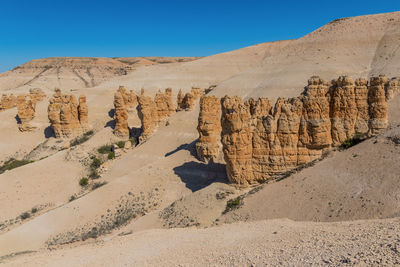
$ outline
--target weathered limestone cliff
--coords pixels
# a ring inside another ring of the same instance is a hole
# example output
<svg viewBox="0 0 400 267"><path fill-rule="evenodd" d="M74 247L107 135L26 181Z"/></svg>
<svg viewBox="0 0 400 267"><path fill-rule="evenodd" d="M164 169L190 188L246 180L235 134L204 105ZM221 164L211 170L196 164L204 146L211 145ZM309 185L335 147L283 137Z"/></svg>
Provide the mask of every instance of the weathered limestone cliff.
<svg viewBox="0 0 400 267"><path fill-rule="evenodd" d="M174 113L175 111L172 98L172 90L171 88L167 88L164 93L160 92L156 93L154 101L156 106L158 122L160 122L164 120Z"/></svg>
<svg viewBox="0 0 400 267"><path fill-rule="evenodd" d="M179 90L177 97L177 107L176 111L180 111L182 110L184 95L182 91L183 90Z"/></svg>
<svg viewBox="0 0 400 267"><path fill-rule="evenodd" d="M79 109L80 111L80 103L77 102L75 96L71 95L62 94L60 89L56 89L55 93L49 102L48 111L48 117L50 121L51 125L56 137L58 138L75 136L80 134L84 131L87 126L87 116L86 119L84 114L82 117L83 120L81 125ZM85 101L82 105L82 110L87 109ZM79 100L83 100L83 96L81 96Z"/></svg>
<svg viewBox="0 0 400 267"><path fill-rule="evenodd" d="M138 98L139 105L138 106L138 114L141 121L142 127L142 133L140 137L140 141L147 139L155 130L157 126L161 123L166 121L175 111L175 109L172 98L172 88L168 88L163 92L159 92L155 94L154 100L149 96L144 96L144 92L143 88L141 94Z"/></svg>
<svg viewBox="0 0 400 267"><path fill-rule="evenodd" d="M39 88L33 88L29 90L29 94L31 99L35 102L37 103L38 102L42 101L46 96L46 94Z"/></svg>
<svg viewBox="0 0 400 267"><path fill-rule="evenodd" d="M159 121L158 115L159 113L156 104L150 96L145 96L144 93L138 98L139 104L138 114L141 121L142 129L142 134L140 138L141 141L144 140L150 136L154 131Z"/></svg>
<svg viewBox="0 0 400 267"><path fill-rule="evenodd" d="M136 108L136 107L138 103L137 96L133 90L131 90L128 92L124 86L119 86L118 92L122 95L125 105L128 110L128 111L133 109Z"/></svg>
<svg viewBox="0 0 400 267"><path fill-rule="evenodd" d="M0 111L1 111L13 108L16 106L16 97L12 94L9 95L3 94L0 101Z"/></svg>
<svg viewBox="0 0 400 267"><path fill-rule="evenodd" d="M23 94L17 97L17 104L18 114L17 114L19 121L19 127L18 125L19 130L23 132L26 131L31 131L35 129L36 127L31 126L29 122L33 119L35 115L36 101L32 100L30 96L31 95L27 95Z"/></svg>
<svg viewBox="0 0 400 267"><path fill-rule="evenodd" d="M128 113L126 105L124 99L123 94L119 91L117 91L114 96L114 116L115 124L114 133L116 136L125 138L129 137L129 133L130 133L128 125Z"/></svg>
<svg viewBox="0 0 400 267"><path fill-rule="evenodd" d="M387 95L391 96L398 91L398 81L394 79L390 80L383 76L371 78L369 83L364 79L358 79L354 81L350 77L342 76L330 83L316 76L310 78L302 96L288 99L279 98L273 107L267 98L249 99L243 103L241 97L232 97L226 96L221 99L221 139L226 166L227 174L231 182L244 185L264 181L274 175L281 174L319 158L325 153L334 147L342 145L345 141L355 137L359 138L376 135L387 127ZM208 138L210 134L214 136L218 130L218 112L216 107L218 100L211 97L203 97L201 103L198 129L200 137L196 147L200 158L206 161L214 156L213 151L201 148L217 147L216 138ZM209 126L206 121L211 121Z"/></svg>
<svg viewBox="0 0 400 267"><path fill-rule="evenodd" d="M196 149L198 157L202 160L206 162L214 162L218 157L221 149L220 140L221 126L220 119L221 115L220 102L219 98L212 96L203 96L200 100L200 111L198 121L198 125L197 129L199 133L199 139L196 145Z"/></svg>
<svg viewBox="0 0 400 267"><path fill-rule="evenodd" d="M204 90L201 89L196 87L192 87L191 91L187 93L183 96L183 94L181 91L178 93L177 100L177 111L183 110L188 111L192 110L195 104L195 101L204 94Z"/></svg>
<svg viewBox="0 0 400 267"><path fill-rule="evenodd" d="M86 101L86 96L82 95L81 95L79 97L79 104L78 109L79 119L81 126L84 131L88 130L88 107Z"/></svg>

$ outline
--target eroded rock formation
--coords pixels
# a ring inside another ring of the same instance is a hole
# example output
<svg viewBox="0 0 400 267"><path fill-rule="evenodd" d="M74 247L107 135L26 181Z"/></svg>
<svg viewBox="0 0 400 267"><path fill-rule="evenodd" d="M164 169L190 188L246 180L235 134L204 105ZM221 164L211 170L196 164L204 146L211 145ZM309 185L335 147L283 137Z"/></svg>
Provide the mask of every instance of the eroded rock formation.
<svg viewBox="0 0 400 267"><path fill-rule="evenodd" d="M183 96L183 93L180 91L177 98L177 102L178 106L177 107L177 111L183 110L188 111L192 110L195 104L195 101L204 94L204 90L201 89L196 87L192 87L191 91L187 93Z"/></svg>
<svg viewBox="0 0 400 267"><path fill-rule="evenodd" d="M145 96L144 93L138 98L139 104L139 114L138 114L141 121L142 127L142 134L140 138L141 141L144 140L150 136L154 131L159 121L158 114L159 114L157 108L156 104L150 96Z"/></svg>
<svg viewBox="0 0 400 267"><path fill-rule="evenodd" d="M138 102L136 93L132 90L131 90L128 92L124 86L120 86L118 90L118 92L122 95L125 105L128 110L128 111L133 109L137 107Z"/></svg>
<svg viewBox="0 0 400 267"><path fill-rule="evenodd" d="M221 115L220 102L219 98L212 96L203 96L200 100L200 111L198 121L198 125L197 129L199 133L199 139L196 145L196 149L198 157L202 160L206 162L214 162L218 158L221 148L220 141L221 126L220 119Z"/></svg>
<svg viewBox="0 0 400 267"><path fill-rule="evenodd" d="M42 101L46 96L42 90L38 88L28 90L30 94L22 94L17 96L16 103L17 108L18 112L17 115L19 122L18 129L23 132L26 131L31 131L37 128L33 126L29 122L34 119L36 106L37 102Z"/></svg>
<svg viewBox="0 0 400 267"><path fill-rule="evenodd" d="M244 102L240 97L232 97L226 96L221 99L221 139L228 177L232 183L245 185L266 180L275 175L284 173L321 157L325 153L334 147L340 146L344 141L356 137L364 137L376 135L387 127L387 106L386 99L388 95L392 97L398 90L398 81L393 79L389 81L385 76L372 77L369 83L364 79L358 79L354 81L350 77L342 76L330 83L316 76L310 78L302 96L288 99L279 98L273 107L267 98L251 99ZM201 103L198 129L200 137L197 145L199 157L206 160L213 157L213 153L200 148L216 147L215 142L216 138L204 138L209 133L214 134L214 124L218 124L216 105L218 101L213 98L203 97ZM212 120L211 127L205 122Z"/></svg>
<svg viewBox="0 0 400 267"><path fill-rule="evenodd" d="M0 103L0 111L1 111L13 108L16 106L16 97L11 93L9 96L5 94L2 95Z"/></svg>
<svg viewBox="0 0 400 267"><path fill-rule="evenodd" d="M83 133L83 132L87 126L87 117L82 116L83 121L81 125L79 109L80 111L80 106L76 99L77 98L73 95L62 94L60 89L56 89L55 93L49 102L48 111L48 117L50 121L51 125L56 137L58 138L75 136ZM87 113L87 107L85 101L82 105L82 110L86 109L86 115ZM82 96L81 95L80 100L87 99Z"/></svg>
<svg viewBox="0 0 400 267"><path fill-rule="evenodd" d="M39 88L33 88L29 90L29 94L31 99L35 102L37 103L38 102L42 101L46 96L46 94Z"/></svg>
<svg viewBox="0 0 400 267"><path fill-rule="evenodd" d="M123 94L119 91L117 91L114 95L114 117L115 123L114 134L119 137L123 137L124 138L129 137L129 133L130 133L128 125L128 113L126 105L124 99Z"/></svg>
<svg viewBox="0 0 400 267"><path fill-rule="evenodd" d="M172 95L172 90L171 88L167 88L164 93L160 92L158 92L155 96L154 101L156 106L157 112L157 116L158 122L160 122L164 120L169 117L169 116L175 112L175 109L173 104Z"/></svg>
<svg viewBox="0 0 400 267"><path fill-rule="evenodd" d="M30 95L26 95L22 94L17 97L17 107L18 111L19 127L18 125L19 130L23 132L26 131L31 131L37 128L30 125L30 121L34 118L35 115L36 101L32 100Z"/></svg>

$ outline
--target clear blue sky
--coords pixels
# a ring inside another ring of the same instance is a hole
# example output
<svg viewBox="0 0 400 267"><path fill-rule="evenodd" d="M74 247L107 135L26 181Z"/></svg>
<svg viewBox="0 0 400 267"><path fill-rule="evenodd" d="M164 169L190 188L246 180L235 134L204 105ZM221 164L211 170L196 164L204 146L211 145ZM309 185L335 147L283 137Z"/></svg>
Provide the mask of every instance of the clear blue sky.
<svg viewBox="0 0 400 267"><path fill-rule="evenodd" d="M176 1L170 0L158 1L146 0L136 1L48 0L0 0L0 73L32 59L59 56L90 56L94 57L137 56L204 56L236 49L258 43L277 40L298 38L337 18L352 16L396 11L400 11L400 0L364 0L330 1L324 0L314 1L300 0L260 1L246 0L240 1L230 0Z"/></svg>

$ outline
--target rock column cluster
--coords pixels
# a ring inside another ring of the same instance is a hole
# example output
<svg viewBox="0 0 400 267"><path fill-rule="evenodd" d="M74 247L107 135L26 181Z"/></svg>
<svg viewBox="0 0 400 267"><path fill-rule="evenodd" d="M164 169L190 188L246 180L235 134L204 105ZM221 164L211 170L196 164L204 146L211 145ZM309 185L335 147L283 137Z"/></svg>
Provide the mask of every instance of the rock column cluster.
<svg viewBox="0 0 400 267"><path fill-rule="evenodd" d="M16 106L16 97L12 94L9 95L3 94L0 101L0 111L2 111L13 108Z"/></svg>
<svg viewBox="0 0 400 267"><path fill-rule="evenodd" d="M70 95L62 94L60 89L56 89L55 93L49 102L48 111L48 117L50 121L51 126L57 138L67 138L75 136L83 133L88 127L87 123L88 119L88 108L86 104L86 96L80 96L79 99L80 102L78 103L74 95Z"/></svg>
<svg viewBox="0 0 400 267"><path fill-rule="evenodd" d="M204 90L201 89L196 87L192 87L191 91L185 94L182 93L182 91L179 91L177 98L177 111L179 111L183 110L188 111L192 110L195 104L195 101L204 94Z"/></svg>
<svg viewBox="0 0 400 267"><path fill-rule="evenodd" d="M154 100L149 96L144 96L144 89L141 94L138 98L139 106L138 110L139 112L139 118L141 119L142 129L142 134L140 139L144 140L150 136L161 122L165 122L175 111L172 99L172 88L168 88L163 92L159 92L155 95Z"/></svg>
<svg viewBox="0 0 400 267"><path fill-rule="evenodd" d="M17 114L19 122L18 129L23 132L26 131L31 131L37 128L33 126L29 123L34 119L36 107L37 102L42 101L46 96L41 89L35 88L37 89L30 89L29 94L24 94L18 95L16 102L18 112Z"/></svg>
<svg viewBox="0 0 400 267"><path fill-rule="evenodd" d="M244 185L264 181L274 175L282 174L290 170L319 158L327 151L334 147L340 146L344 141L355 136L372 136L377 134L387 127L387 108L386 97L391 89L394 93L398 91L398 82L394 80L389 81L383 76L371 78L369 83L364 79L358 79L354 82L350 77L343 76L329 83L316 76L309 79L308 84L300 97L287 99L279 98L273 107L267 98L251 99L244 102L240 97L232 97L226 96L221 99L221 139L226 166L227 174L231 182ZM218 104L216 100L204 100L210 107L200 109L198 130L200 135L198 145L198 155L206 161L210 158L209 154L203 152L200 148L210 146L215 147L215 139L204 138L208 126L204 122L212 110L214 117L218 113L215 108ZM218 124L218 120L213 118L212 123ZM214 124L212 129L219 129Z"/></svg>
<svg viewBox="0 0 400 267"><path fill-rule="evenodd" d="M115 123L114 134L119 137L124 138L129 138L130 132L128 124L128 113L136 109L138 102L138 97L133 90L127 91L125 87L120 86L114 96L114 117Z"/></svg>

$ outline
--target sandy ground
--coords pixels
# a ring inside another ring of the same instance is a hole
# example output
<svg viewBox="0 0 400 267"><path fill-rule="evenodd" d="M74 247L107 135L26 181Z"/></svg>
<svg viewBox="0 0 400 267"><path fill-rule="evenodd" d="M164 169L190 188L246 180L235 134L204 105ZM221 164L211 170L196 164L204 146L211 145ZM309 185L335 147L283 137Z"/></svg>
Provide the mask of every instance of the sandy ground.
<svg viewBox="0 0 400 267"><path fill-rule="evenodd" d="M65 248L61 250L32 252L28 254L0 258L0 262L5 266L161 266L266 266L275 266L279 265L290 266L337 266L341 265L372 266L392 266L400 264L400 250L399 219L343 222L339 223L326 223L296 222L282 219L247 223L239 223L204 229L188 228L184 229L152 230L116 237L110 240L100 240L85 245Z"/></svg>
<svg viewBox="0 0 400 267"><path fill-rule="evenodd" d="M212 93L217 95L266 96L271 98L297 96L311 75L318 74L327 80L344 73L355 77L383 73L392 76L399 76L398 46L400 12L387 14L352 18L331 23L298 40L266 43L191 61L155 65L143 59L142 66L125 75L116 77L103 73L104 68L99 67L98 80L89 87L76 75L74 66L63 66L58 72L37 76L29 71L0 74L0 92L19 94L35 86L42 86L49 99L55 86L63 86L64 92L87 95L90 125L96 134L82 145L60 151L56 148L62 144L47 135L47 99L39 103L34 122L39 129L31 133L19 133L15 119L16 109L0 112L0 160L4 161L11 157L26 158L35 147L35 162L0 174L0 224L14 220L12 224L0 229L0 264L13 266L30 265L60 266L161 265L309 265L342 264L395 265L399 260L398 218L400 210L398 181L400 149L391 139L399 135L400 96L390 102L390 128L386 133L343 152L334 152L325 160L282 181L265 185L258 191L245 197L240 208L224 214L227 200L246 193L250 189L239 189L227 183L223 164L207 165L196 160L194 145L197 138L198 104L193 111L175 113L165 125L161 125L148 141L127 151L119 158L108 162L100 181L108 183L93 191L84 191L78 184L79 179L88 173L87 159L99 146L119 141L112 133L113 94L120 84L137 91L144 86L147 94L153 95L157 90L172 87L174 97L180 88L186 91L193 86L207 87L217 85ZM23 221L15 221L22 213L40 206L40 211ZM139 127L138 115L134 111L129 115L130 126ZM20 86L22 81L36 77L33 82ZM131 64L113 60L103 64ZM80 195L78 199L70 201L71 195ZM382 220L347 221L378 218Z"/></svg>

